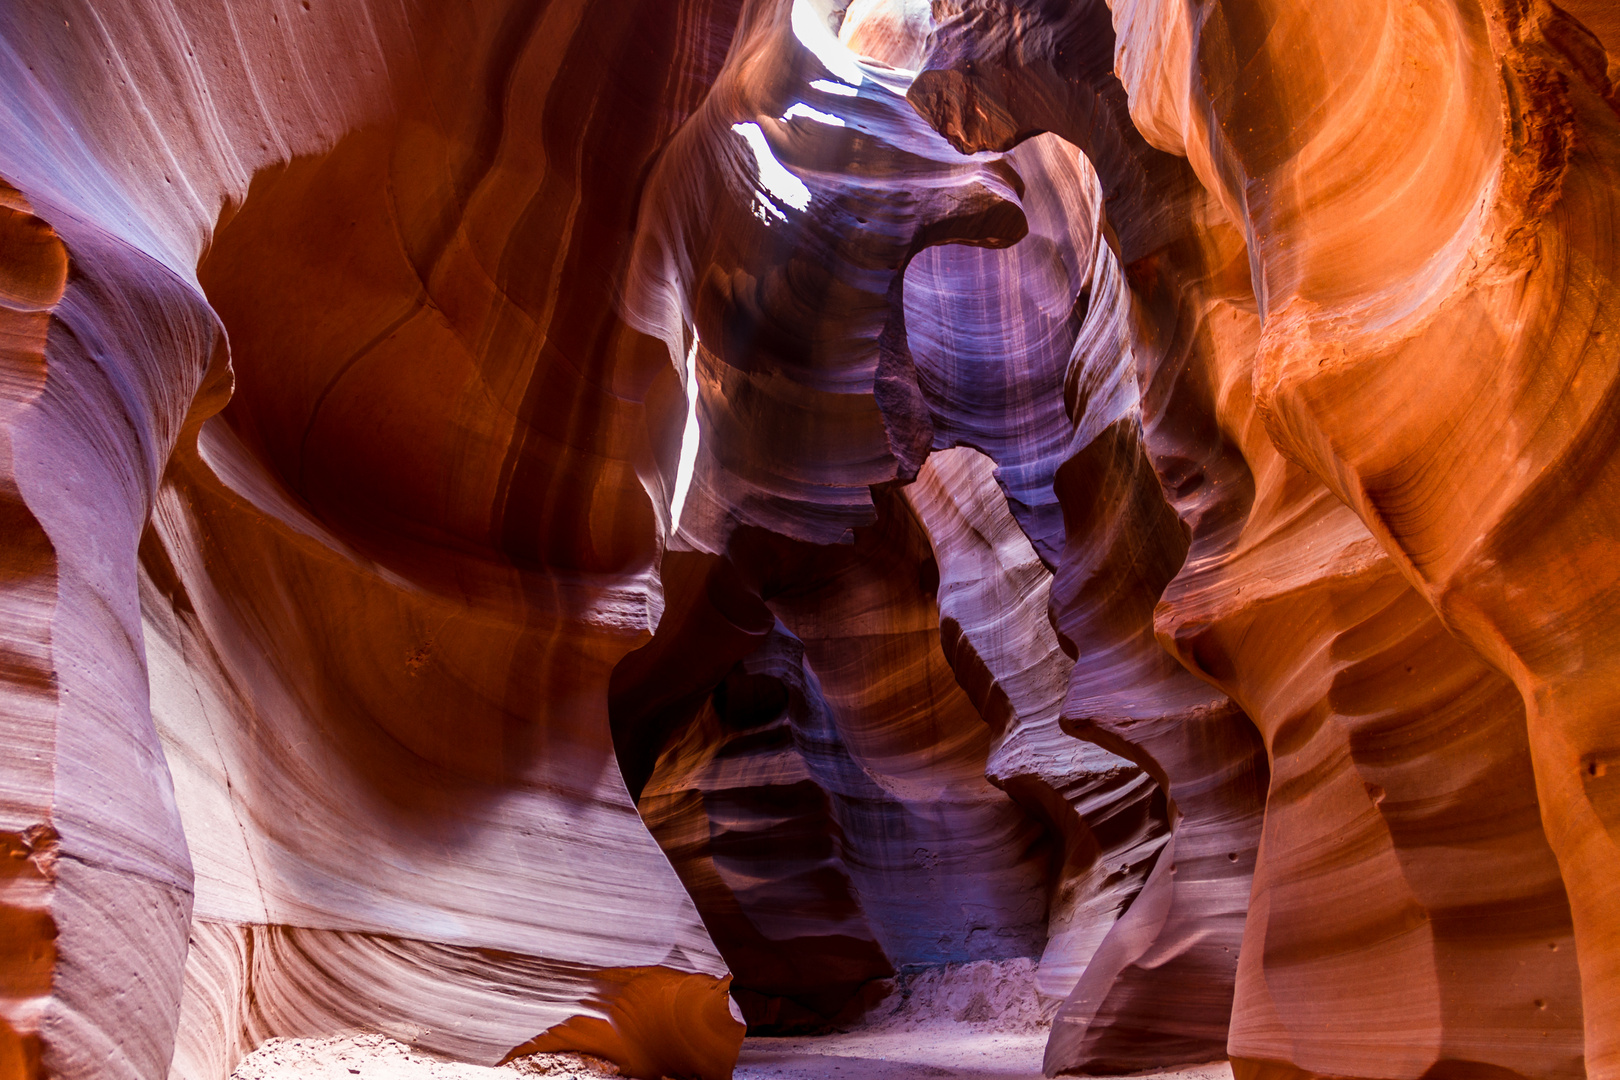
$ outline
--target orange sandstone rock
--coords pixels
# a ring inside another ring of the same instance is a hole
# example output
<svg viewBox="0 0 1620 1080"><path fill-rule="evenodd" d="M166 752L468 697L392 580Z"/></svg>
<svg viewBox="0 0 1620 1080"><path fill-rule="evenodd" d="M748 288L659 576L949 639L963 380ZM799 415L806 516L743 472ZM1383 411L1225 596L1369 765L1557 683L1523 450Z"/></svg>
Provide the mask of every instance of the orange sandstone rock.
<svg viewBox="0 0 1620 1080"><path fill-rule="evenodd" d="M1230 1056L1242 1077L1620 1077L1620 741L1616 741L1614 213L1620 166L1620 21L1597 1L681 0L677 3L53 0L0 10L0 1076L219 1080L264 1039L364 1028L476 1062L569 1048L610 1058L632 1076L728 1076L744 1030L854 1023L908 966L1041 957L1035 990L1055 1013L1048 1073L1126 1071Z"/></svg>

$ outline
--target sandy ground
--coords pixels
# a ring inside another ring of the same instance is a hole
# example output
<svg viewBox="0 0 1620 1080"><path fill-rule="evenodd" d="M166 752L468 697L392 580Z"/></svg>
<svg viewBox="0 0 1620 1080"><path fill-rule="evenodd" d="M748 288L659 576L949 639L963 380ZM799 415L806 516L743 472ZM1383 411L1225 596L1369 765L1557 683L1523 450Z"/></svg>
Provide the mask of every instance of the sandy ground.
<svg viewBox="0 0 1620 1080"><path fill-rule="evenodd" d="M735 1080L931 1080L948 1076L965 1080L1040 1080L1052 1001L1043 1006L1034 993L1034 962L1019 958L930 968L901 975L895 992L856 1031L811 1037L746 1039L735 1073ZM613 1064L577 1054L546 1054L520 1059L504 1067L485 1067L456 1062L409 1048L382 1035L361 1034L319 1039L273 1039L238 1066L232 1080L521 1080L525 1077L590 1080L620 1075ZM1230 1065L1221 1063L1150 1074L1142 1080L1233 1080Z"/></svg>
<svg viewBox="0 0 1620 1080"><path fill-rule="evenodd" d="M522 1080L526 1077L545 1077L557 1080L594 1080L621 1075L613 1064L579 1054L542 1054L520 1059L502 1067L486 1067L459 1062L414 1049L380 1034L360 1034L314 1039L271 1039L242 1061L232 1075L232 1080Z"/></svg>
<svg viewBox="0 0 1620 1080"><path fill-rule="evenodd" d="M926 1030L859 1032L803 1039L753 1038L746 1040L735 1074L737 1080L926 1080L949 1077L964 1080L1040 1080L1047 1032L999 1033L965 1023L953 1031L938 1028ZM1221 1063L1153 1074L1158 1080L1233 1080L1230 1065Z"/></svg>
<svg viewBox="0 0 1620 1080"><path fill-rule="evenodd" d="M950 1030L941 1024L925 1030L878 1030L805 1038L751 1038L745 1041L734 1080L931 1080L948 1077L964 1080L1040 1080L1045 1031L1007 1034L979 1024L961 1024ZM611 1064L575 1054L536 1055L499 1068L463 1064L411 1049L381 1035L358 1035L320 1039L273 1039L242 1062L232 1080L521 1080L525 1077L545 1077L557 1080L598 1080L619 1075ZM1231 1068L1223 1063L1152 1074L1152 1080L1232 1080Z"/></svg>

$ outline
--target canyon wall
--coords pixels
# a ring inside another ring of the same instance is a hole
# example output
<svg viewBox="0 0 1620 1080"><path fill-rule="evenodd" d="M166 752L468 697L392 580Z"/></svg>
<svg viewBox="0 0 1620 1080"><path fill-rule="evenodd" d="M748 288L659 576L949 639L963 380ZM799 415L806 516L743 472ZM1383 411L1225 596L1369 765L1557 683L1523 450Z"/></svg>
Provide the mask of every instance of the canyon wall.
<svg viewBox="0 0 1620 1080"><path fill-rule="evenodd" d="M1586 679L1600 680L1602 579L1566 569L1604 535L1598 478L1612 450L1602 430L1578 420L1608 386L1601 314L1611 279L1605 254L1615 118L1602 25L1547 5L1478 10L1467 5L1119 5L1112 12L1118 87L1084 55L1104 14L1081 6L954 4L911 98L963 149L1005 147L1035 126L1073 138L1097 164L1133 296L1142 445L1191 544L1152 612L1154 634L1187 668L1232 695L1263 738L1272 771L1232 1010L1229 1050L1242 1075L1580 1074L1598 1075L1613 1072L1613 988L1605 886L1589 884L1608 841L1596 788L1605 772ZM1144 187L1178 213L1159 237L1132 228ZM1114 733L1085 688L1067 707L1073 728L1105 739ZM1575 532L1556 524L1576 506L1591 507Z"/></svg>
<svg viewBox="0 0 1620 1080"><path fill-rule="evenodd" d="M599 1049L642 1074L727 1075L743 1030L726 998L727 968L621 782L606 717L609 673L657 624L665 464L679 439L679 382L662 349L617 318L612 297L620 259L601 238L631 228L638 174L699 101L728 47L735 9L659 4L588 19L585 5L295 5L35 5L6 11L5 177L16 191L9 227L27 239L20 347L7 352L15 536L30 537L11 592L28 627L7 693L23 694L18 738L35 753L6 756L7 826L27 846L28 992L6 996L6 1075L222 1077L262 1039L366 1026L489 1065L538 1040Z"/></svg>
<svg viewBox="0 0 1620 1080"><path fill-rule="evenodd" d="M557 1048L600 1053L634 1076L728 1077L743 1035L854 1025L919 966L1037 957L1049 1073L1114 1074L1230 1056L1241 1078L1620 1077L1620 741L1614 721L1616 476L1615 206L1620 150L1620 21L1599 2L1481 0L740 0L376 3L369 0L50 0L0 10L0 642L0 1076L219 1080L265 1038L364 1028L474 1062Z"/></svg>

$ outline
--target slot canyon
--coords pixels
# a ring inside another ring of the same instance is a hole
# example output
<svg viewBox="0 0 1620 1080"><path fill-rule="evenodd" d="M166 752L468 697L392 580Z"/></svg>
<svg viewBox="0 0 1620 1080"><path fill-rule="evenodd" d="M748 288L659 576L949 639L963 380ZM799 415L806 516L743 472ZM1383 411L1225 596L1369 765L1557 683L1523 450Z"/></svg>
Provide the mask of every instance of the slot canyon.
<svg viewBox="0 0 1620 1080"><path fill-rule="evenodd" d="M1592 0L4 0L0 36L0 1080L297 1080L462 1077L614 1075L652 1080L1173 1075L1261 1080L1620 1080L1620 3Z"/></svg>

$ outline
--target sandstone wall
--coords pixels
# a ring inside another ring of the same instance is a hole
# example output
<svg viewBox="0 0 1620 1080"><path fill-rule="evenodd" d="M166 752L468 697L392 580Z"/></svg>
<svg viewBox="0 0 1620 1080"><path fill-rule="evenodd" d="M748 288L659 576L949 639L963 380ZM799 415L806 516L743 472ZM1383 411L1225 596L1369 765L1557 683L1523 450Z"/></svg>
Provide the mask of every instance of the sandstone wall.
<svg viewBox="0 0 1620 1080"><path fill-rule="evenodd" d="M915 966L1039 957L1035 990L1053 1017L1047 1072L1114 1073L1230 1056L1242 1078L1620 1077L1620 881L1616 651L1615 203L1620 156L1620 23L1603 3L1536 0L705 0L653 1L45 0L0 10L0 988L0 1077L222 1078L264 1038L366 1028L475 1062L567 1048L609 1056L633 1076L728 1076L744 1032L853 1024Z"/></svg>

